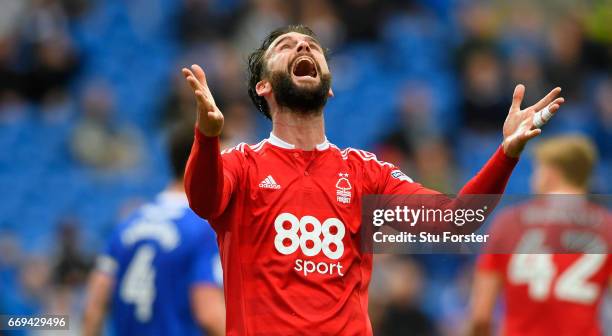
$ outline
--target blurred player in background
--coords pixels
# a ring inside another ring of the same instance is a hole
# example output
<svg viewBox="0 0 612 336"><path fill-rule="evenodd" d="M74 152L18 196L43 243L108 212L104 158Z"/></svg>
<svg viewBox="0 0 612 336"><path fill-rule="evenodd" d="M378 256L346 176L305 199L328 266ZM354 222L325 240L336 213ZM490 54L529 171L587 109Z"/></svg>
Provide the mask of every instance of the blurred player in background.
<svg viewBox="0 0 612 336"><path fill-rule="evenodd" d="M610 247L604 247L599 254L485 254L479 258L473 287L470 335L491 335L493 331L493 316L496 301L500 293L504 292L505 310L501 334L508 336L551 335L570 335L593 336L602 335L598 319L603 297L612 280L612 258L606 253ZM564 136L550 139L537 146L535 150L535 167L531 182L534 194L564 194L568 195L535 200L503 212L495 222L493 227L514 226L529 226L520 236L510 240L517 242L525 239L527 235L543 232L543 244L549 244L553 251L563 240L549 229L545 230L537 225L551 225L549 213L553 215L555 224L566 225L574 230L582 225L601 228L603 235L609 234L605 225L610 219L610 214L601 208L586 201L589 180L597 155L594 145L587 138L580 136ZM572 222L572 218L594 218L598 223ZM572 215L562 219L556 214L568 210ZM532 223L536 213L541 216L537 223Z"/></svg>
<svg viewBox="0 0 612 336"><path fill-rule="evenodd" d="M199 335L225 335L225 313L220 264L214 233L208 224L189 209L183 186L182 178L192 141L191 127L183 128L177 127L170 136L170 158L175 179L169 187L159 195L155 202L144 206L133 216L115 230L103 255L99 257L98 266L91 276L85 313L83 330L85 335L100 335L106 313L110 309L114 332L118 335Z"/></svg>
<svg viewBox="0 0 612 336"><path fill-rule="evenodd" d="M435 191L421 186L389 163L378 161L373 154L350 148L341 150L326 139L323 112L328 97L332 96L331 77L325 51L309 28L302 26L289 26L271 32L249 58L249 94L254 104L273 124L270 137L256 145L242 144L221 153L218 138L222 131L224 119L208 87L204 71L197 65L183 69L184 76L193 89L197 100L197 117L195 139L186 171L185 183L190 205L197 214L208 219L219 237L227 305L228 335L372 335L372 329L368 315L368 289L372 268L372 255L360 249L361 199L365 194L440 195ZM504 142L482 170L458 194L502 194L520 153L528 140L540 134L541 130L534 126L533 118L537 111L549 107L550 113L557 112L564 98L556 98L561 89L556 88L535 105L525 109L519 108L526 88L518 85L503 130ZM439 207L453 207L453 200L447 198Z"/></svg>

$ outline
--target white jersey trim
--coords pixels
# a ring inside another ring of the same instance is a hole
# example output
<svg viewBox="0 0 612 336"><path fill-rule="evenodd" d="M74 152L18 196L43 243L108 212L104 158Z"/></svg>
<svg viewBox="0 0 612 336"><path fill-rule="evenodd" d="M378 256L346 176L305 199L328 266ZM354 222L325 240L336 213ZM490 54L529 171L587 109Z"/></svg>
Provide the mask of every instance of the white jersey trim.
<svg viewBox="0 0 612 336"><path fill-rule="evenodd" d="M252 150L256 152L260 151L263 147L268 141L269 140L265 139L259 142L259 143L255 145L249 146L251 149Z"/></svg>
<svg viewBox="0 0 612 336"><path fill-rule="evenodd" d="M241 143L235 146L221 151L221 154L226 154L230 153L235 150L244 153L244 146L248 145L245 143Z"/></svg>
<svg viewBox="0 0 612 336"><path fill-rule="evenodd" d="M295 145L289 143L281 139L275 135L271 132L269 137L268 140L269 143L278 147L286 149L296 149ZM316 149L321 151L324 150L328 149L330 147L330 143L326 137L325 138L324 142L316 145Z"/></svg>
<svg viewBox="0 0 612 336"><path fill-rule="evenodd" d="M343 150L332 144L331 146L336 149L340 151L343 160L347 160L350 153L354 153L363 161L373 161L379 165L388 167L393 168L396 167L392 164L384 161L378 160L375 154L365 151L356 149L349 147Z"/></svg>

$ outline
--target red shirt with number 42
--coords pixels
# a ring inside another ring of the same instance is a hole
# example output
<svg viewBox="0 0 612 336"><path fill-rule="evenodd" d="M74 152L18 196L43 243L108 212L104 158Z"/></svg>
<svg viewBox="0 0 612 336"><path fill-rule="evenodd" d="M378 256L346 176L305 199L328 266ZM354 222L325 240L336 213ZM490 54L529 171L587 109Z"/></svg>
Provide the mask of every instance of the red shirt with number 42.
<svg viewBox="0 0 612 336"><path fill-rule="evenodd" d="M502 329L502 334L506 336L575 336L602 336L599 320L601 303L612 278L612 259L607 252L611 247L606 245L598 254L486 254L481 256L477 265L477 272L494 272L502 276L505 307ZM492 226L493 237L504 237L505 242L501 243L508 247L508 242L514 243L539 241L541 250L562 251L564 242L579 243L579 238L564 239L564 234L576 234L577 230L589 233L600 232L598 244L609 244L610 214L601 208L579 200L577 195L553 196L527 203L503 212ZM579 222L565 223L563 218L569 220L579 218L585 219ZM597 220L601 223L587 223L586 220ZM559 216L560 212L568 212L568 216ZM593 247L595 240L591 240L589 246Z"/></svg>

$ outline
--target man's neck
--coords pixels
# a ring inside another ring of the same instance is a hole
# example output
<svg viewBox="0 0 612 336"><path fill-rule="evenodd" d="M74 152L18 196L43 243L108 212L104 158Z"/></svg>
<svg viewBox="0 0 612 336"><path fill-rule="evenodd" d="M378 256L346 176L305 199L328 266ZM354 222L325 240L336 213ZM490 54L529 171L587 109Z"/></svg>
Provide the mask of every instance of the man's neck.
<svg viewBox="0 0 612 336"><path fill-rule="evenodd" d="M184 185L182 180L175 180L171 182L171 183L166 189L166 191L183 193L185 192Z"/></svg>
<svg viewBox="0 0 612 336"><path fill-rule="evenodd" d="M570 185L562 185L554 188L552 188L545 193L548 194L563 194L578 195L582 195L587 193L587 189Z"/></svg>
<svg viewBox="0 0 612 336"><path fill-rule="evenodd" d="M306 116L296 113L288 111L277 111L273 113L273 127L272 132L275 136L288 143L294 145L296 149L309 150L314 150L318 144L325 142L325 131L323 114L321 113Z"/></svg>

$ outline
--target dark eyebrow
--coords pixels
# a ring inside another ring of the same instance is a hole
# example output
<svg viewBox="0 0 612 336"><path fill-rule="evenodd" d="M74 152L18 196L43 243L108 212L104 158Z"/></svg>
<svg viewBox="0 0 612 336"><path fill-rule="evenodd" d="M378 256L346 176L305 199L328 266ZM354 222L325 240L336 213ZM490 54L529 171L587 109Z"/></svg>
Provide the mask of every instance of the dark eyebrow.
<svg viewBox="0 0 612 336"><path fill-rule="evenodd" d="M285 36L283 37L274 44L273 48L275 48L280 45L280 44L286 40L291 38L291 36Z"/></svg>
<svg viewBox="0 0 612 336"><path fill-rule="evenodd" d="M314 38L310 36L305 36L305 37L310 43L314 43L318 48L322 49L322 48L319 44L319 42ZM287 39L293 38L290 36L285 36L276 42L272 48L276 48L278 46Z"/></svg>
<svg viewBox="0 0 612 336"><path fill-rule="evenodd" d="M310 36L306 36L306 39L310 42L314 44L322 50L322 48L319 43L316 39Z"/></svg>

